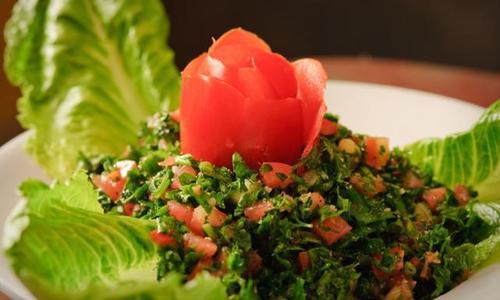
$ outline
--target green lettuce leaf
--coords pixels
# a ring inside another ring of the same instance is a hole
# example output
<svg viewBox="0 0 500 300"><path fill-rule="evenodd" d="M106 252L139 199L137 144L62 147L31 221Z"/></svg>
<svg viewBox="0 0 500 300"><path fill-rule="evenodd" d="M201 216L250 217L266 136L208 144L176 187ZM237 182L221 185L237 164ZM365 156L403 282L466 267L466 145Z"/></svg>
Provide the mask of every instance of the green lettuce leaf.
<svg viewBox="0 0 500 300"><path fill-rule="evenodd" d="M500 201L500 101L497 101L487 110L476 124L469 131L449 136L442 139L425 139L409 145L405 148L408 152L410 160L419 167L432 171L436 180L442 182L452 188L457 184L465 184L474 188L479 193L478 198L482 201Z"/></svg>
<svg viewBox="0 0 500 300"><path fill-rule="evenodd" d="M425 139L409 145L405 148L408 152L410 160L419 167L432 171L436 180L442 182L452 189L457 184L465 184L474 188L478 193L478 199L483 202L473 204L471 211L494 228L498 227L496 233L474 246L470 245L466 254L469 260L469 268L479 268L500 261L500 233L499 229L500 223L500 100L487 109L480 119L469 131L452 135L441 139Z"/></svg>
<svg viewBox="0 0 500 300"><path fill-rule="evenodd" d="M173 61L173 53L166 45L169 26L160 1L154 0L137 1L133 0L91 0L87 1L73 0L64 1L54 0L19 0L6 27L5 70L11 82L21 88L23 95L19 102L19 119L24 127L32 129L33 134L27 146L29 151L51 176L61 179L71 175L76 166L79 153L91 154L119 154L127 144L134 143L138 126L147 116L164 109L173 109L178 105L179 75Z"/></svg>
<svg viewBox="0 0 500 300"><path fill-rule="evenodd" d="M119 299L123 298L172 299L225 299L225 287L220 281L207 275L185 285L181 284L181 278L173 273L160 282L156 282L156 247L149 237L149 232L156 226L153 221L137 219L128 217L104 214L97 201L97 195L84 172L77 172L67 184L57 184L52 187L38 181L30 180L23 183L20 189L24 197L7 220L4 244L7 255L16 274L37 298L44 299Z"/></svg>

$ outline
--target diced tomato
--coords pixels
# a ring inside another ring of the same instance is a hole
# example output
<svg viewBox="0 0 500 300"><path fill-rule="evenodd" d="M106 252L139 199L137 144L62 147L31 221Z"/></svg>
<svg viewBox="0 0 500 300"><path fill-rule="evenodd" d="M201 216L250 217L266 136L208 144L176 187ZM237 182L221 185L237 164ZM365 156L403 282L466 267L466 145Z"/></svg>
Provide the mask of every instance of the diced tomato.
<svg viewBox="0 0 500 300"><path fill-rule="evenodd" d="M172 168L174 175L173 180L171 186L171 188L176 189L180 189L182 186L181 181L180 183L179 177L183 174L190 174L196 177L197 173L191 166L175 166Z"/></svg>
<svg viewBox="0 0 500 300"><path fill-rule="evenodd" d="M268 166L272 169L270 170L260 171L261 179L265 185L271 188L279 188L284 189L293 182L291 177L292 171L292 166L287 164L274 162L267 162L263 163L264 168Z"/></svg>
<svg viewBox="0 0 500 300"><path fill-rule="evenodd" d="M195 208L193 213L192 218L188 226L191 230L194 233L201 236L204 236L203 227L202 229L203 224L205 224L207 216L207 214L205 210L202 206L199 206Z"/></svg>
<svg viewBox="0 0 500 300"><path fill-rule="evenodd" d="M418 257L413 257L410 259L410 263L414 265L414 266L418 268L420 266L421 262Z"/></svg>
<svg viewBox="0 0 500 300"><path fill-rule="evenodd" d="M337 123L325 118L323 118L321 127L320 131L321 135L329 136L330 135L334 135L337 131Z"/></svg>
<svg viewBox="0 0 500 300"><path fill-rule="evenodd" d="M118 170L120 171L120 175L122 178L126 178L130 170L137 168L137 164L135 161L131 160L123 160L122 161L118 161L115 165Z"/></svg>
<svg viewBox="0 0 500 300"><path fill-rule="evenodd" d="M110 197L113 202L117 201L124 189L127 182L127 178L122 178L120 175L119 169L108 174L95 175L92 179L95 186L97 187L108 196Z"/></svg>
<svg viewBox="0 0 500 300"><path fill-rule="evenodd" d="M431 252L429 251L425 253L424 258L424 264L422 270L420 274L420 277L424 279L429 279L431 274L430 264L439 264L442 262L439 258L439 253L437 252Z"/></svg>
<svg viewBox="0 0 500 300"><path fill-rule="evenodd" d="M297 258L299 269L302 272L310 268L311 264L309 255L307 251L300 251Z"/></svg>
<svg viewBox="0 0 500 300"><path fill-rule="evenodd" d="M455 197L460 205L461 206L465 206L471 198L471 196L469 190L465 185L460 184L455 187L454 192Z"/></svg>
<svg viewBox="0 0 500 300"><path fill-rule="evenodd" d="M193 208L186 205L181 204L175 200L171 200L167 202L167 206L169 214L175 218L175 219L188 225L190 224L193 214Z"/></svg>
<svg viewBox="0 0 500 300"><path fill-rule="evenodd" d="M386 165L389 158L390 151L389 150L389 139L381 137L365 137L365 144L366 148L365 159L367 164L372 167L378 170L382 168Z"/></svg>
<svg viewBox="0 0 500 300"><path fill-rule="evenodd" d="M397 246L396 247L392 247L390 250L390 253L395 255L399 255L400 259L399 260L396 264L395 267L395 271L398 272L403 269L404 265L404 251L401 247Z"/></svg>
<svg viewBox="0 0 500 300"><path fill-rule="evenodd" d="M178 108L177 110L170 112L169 115L173 120L179 123L180 123L181 119L180 111Z"/></svg>
<svg viewBox="0 0 500 300"><path fill-rule="evenodd" d="M159 166L166 167L170 167L175 165L175 157L173 156L169 156L164 160L158 163Z"/></svg>
<svg viewBox="0 0 500 300"><path fill-rule="evenodd" d="M438 187L440 188L435 188L424 191L422 197L427 203L431 209L431 210L435 211L440 204L445 200L446 192L446 188L444 187Z"/></svg>
<svg viewBox="0 0 500 300"><path fill-rule="evenodd" d="M209 215L207 220L210 225L217 228L222 226L224 223L227 217L227 215L223 212L218 209L219 208L213 207Z"/></svg>
<svg viewBox="0 0 500 300"><path fill-rule="evenodd" d="M135 210L136 210L141 207L135 203L131 202L128 202L124 204L123 207L124 214L128 216L132 216Z"/></svg>
<svg viewBox="0 0 500 300"><path fill-rule="evenodd" d="M424 185L423 181L412 172L410 170L404 177L403 182L403 186L406 188L411 189L415 189L423 187Z"/></svg>
<svg viewBox="0 0 500 300"><path fill-rule="evenodd" d="M389 251L391 254L399 256L399 261L395 264L393 272L388 274L382 271L376 267L374 266L372 267L372 271L377 278L387 280L390 276L394 275L402 270L404 266L404 251L401 247L398 246L392 247ZM381 254L377 254L373 257L378 261L382 260L382 256Z"/></svg>
<svg viewBox="0 0 500 300"><path fill-rule="evenodd" d="M192 233L187 233L183 235L184 243L184 247L187 249L193 249L197 253L206 257L212 257L217 251L217 246L210 238L206 238L196 235Z"/></svg>
<svg viewBox="0 0 500 300"><path fill-rule="evenodd" d="M271 202L267 201L260 201L258 202L257 202L253 205L244 209L244 214L250 221L257 222L261 220L269 210L273 209L273 205Z"/></svg>
<svg viewBox="0 0 500 300"><path fill-rule="evenodd" d="M174 247L177 245L177 241L171 235L154 230L150 232L150 236L154 243L161 247L167 247L169 246Z"/></svg>
<svg viewBox="0 0 500 300"><path fill-rule="evenodd" d="M250 250L248 253L247 273L251 276L255 275L258 273L262 266L262 261L263 261L260 255L254 250Z"/></svg>
<svg viewBox="0 0 500 300"><path fill-rule="evenodd" d="M213 265L213 261L212 257L202 257L197 263L190 274L188 275L187 280L191 280L195 278L200 272L211 267Z"/></svg>
<svg viewBox="0 0 500 300"><path fill-rule="evenodd" d="M312 201L310 209L313 210L316 208L320 208L325 205L325 200L323 196L320 193L316 192L312 192L310 195L311 201Z"/></svg>
<svg viewBox="0 0 500 300"><path fill-rule="evenodd" d="M352 228L343 218L339 216L334 216L336 217L332 217L326 218L323 222L321 227L318 220L313 221L313 231L324 240L327 245L331 245L337 241L345 235L350 232Z"/></svg>

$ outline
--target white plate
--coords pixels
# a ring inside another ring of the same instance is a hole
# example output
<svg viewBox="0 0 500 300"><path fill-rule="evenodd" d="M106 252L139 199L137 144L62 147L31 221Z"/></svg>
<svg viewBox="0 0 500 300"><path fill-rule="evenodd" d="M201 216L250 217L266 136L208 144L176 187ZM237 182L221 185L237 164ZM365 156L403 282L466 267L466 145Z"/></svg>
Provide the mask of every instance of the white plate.
<svg viewBox="0 0 500 300"><path fill-rule="evenodd" d="M466 130L477 120L483 111L482 108L457 100L433 94L401 88L370 84L337 81L329 82L325 99L331 112L339 115L341 122L357 132L368 133L372 135L385 136L390 138L392 146L400 146L421 138L430 137L439 137L456 132ZM17 190L19 183L29 177L48 180L42 171L23 150L22 146L28 135L22 134L0 148L0 190L2 194L2 204L0 208L0 238L3 233L4 220L18 199ZM459 299L498 299L500 294L500 263L479 272L458 287L440 298L444 300ZM0 288L15 299L32 299L31 295L12 274L2 253L0 257Z"/></svg>

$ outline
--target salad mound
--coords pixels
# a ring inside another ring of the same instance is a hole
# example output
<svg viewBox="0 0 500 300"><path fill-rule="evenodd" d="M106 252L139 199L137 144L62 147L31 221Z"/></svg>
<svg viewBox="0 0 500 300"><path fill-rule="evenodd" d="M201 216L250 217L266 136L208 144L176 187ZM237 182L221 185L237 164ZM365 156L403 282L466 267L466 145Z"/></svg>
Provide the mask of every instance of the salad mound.
<svg viewBox="0 0 500 300"><path fill-rule="evenodd" d="M463 185L458 185L452 190L433 180L431 174L413 166L403 151L397 149L390 151L387 139L355 134L337 122L334 116L327 114L322 127L320 141L309 155L293 166L280 163L263 163L259 170L251 170L239 154L233 154L232 168L218 167L207 161L198 161L179 152L179 124L167 113L154 115L142 131L138 147L130 147L120 158L106 157L85 160L85 166L99 191L99 201L107 214L125 215L156 222L155 228L150 231L150 237L158 247L157 278L161 279L171 272L181 273L187 281L197 277L204 270L221 279L229 296L251 297L257 296L263 299L342 299L347 298L370 299L424 299L438 296L467 278L473 267L474 245L488 237L496 229L480 218L474 209L476 193Z"/></svg>

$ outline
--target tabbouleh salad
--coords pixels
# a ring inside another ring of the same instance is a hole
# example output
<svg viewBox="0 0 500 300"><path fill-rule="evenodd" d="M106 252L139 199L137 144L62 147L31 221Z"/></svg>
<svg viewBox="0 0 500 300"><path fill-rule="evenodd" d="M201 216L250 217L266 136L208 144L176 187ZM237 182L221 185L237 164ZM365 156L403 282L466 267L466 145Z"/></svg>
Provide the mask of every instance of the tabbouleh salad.
<svg viewBox="0 0 500 300"><path fill-rule="evenodd" d="M187 282L204 270L222 279L231 298L241 299L430 299L448 291L469 276L468 252L475 244L489 236L494 230L471 210L476 192L461 184L452 191L432 179L432 174L420 170L411 164L403 151L389 148L388 140L356 134L340 124L334 115L325 114L320 140L310 153L293 166L279 163L263 163L258 171L250 169L240 155L233 154L232 169L217 166L205 161L196 161L189 155L179 155L179 125L174 114L161 113L151 118L141 131L139 147L128 147L120 157L99 157L83 158L82 163L100 192L99 200L106 213L155 220L157 227L151 229L151 238L158 246L157 278L161 279L170 271L179 272Z"/></svg>

